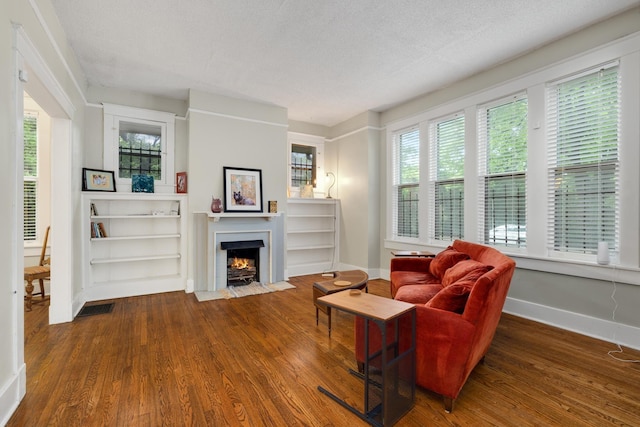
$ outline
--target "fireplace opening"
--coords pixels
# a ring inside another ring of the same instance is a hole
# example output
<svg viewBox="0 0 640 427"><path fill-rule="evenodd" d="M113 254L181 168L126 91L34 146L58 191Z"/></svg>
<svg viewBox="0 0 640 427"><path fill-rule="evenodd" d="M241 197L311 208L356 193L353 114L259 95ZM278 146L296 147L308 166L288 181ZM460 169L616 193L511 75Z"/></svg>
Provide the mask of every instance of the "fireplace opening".
<svg viewBox="0 0 640 427"><path fill-rule="evenodd" d="M261 248L265 246L262 240L252 240L250 241L234 241L221 243L221 249L226 250L227 254L227 286L239 286L251 284L253 282L259 282L260 278L260 274L259 270L260 262L259 257Z"/></svg>

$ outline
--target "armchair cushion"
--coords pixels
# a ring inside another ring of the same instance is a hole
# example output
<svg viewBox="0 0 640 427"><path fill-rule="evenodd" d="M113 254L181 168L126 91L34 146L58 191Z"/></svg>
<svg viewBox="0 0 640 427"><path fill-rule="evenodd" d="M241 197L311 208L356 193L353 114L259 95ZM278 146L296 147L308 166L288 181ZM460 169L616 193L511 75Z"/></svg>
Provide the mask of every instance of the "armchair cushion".
<svg viewBox="0 0 640 427"><path fill-rule="evenodd" d="M465 277L474 281L492 268L491 267L472 259L468 259L459 262L453 266L446 270L442 278L442 286L446 287Z"/></svg>
<svg viewBox="0 0 640 427"><path fill-rule="evenodd" d="M429 272L440 280L449 268L461 261L466 260L470 258L468 254L458 251L450 246L448 248L440 252L436 256L431 262L429 266Z"/></svg>
<svg viewBox="0 0 640 427"><path fill-rule="evenodd" d="M442 310L454 312L460 314L463 312L474 282L472 281L463 281L459 283L458 282L444 288L425 304L427 307L436 308Z"/></svg>
<svg viewBox="0 0 640 427"><path fill-rule="evenodd" d="M444 288L439 284L406 284L398 289L396 293L395 299L414 304L425 304L441 291Z"/></svg>

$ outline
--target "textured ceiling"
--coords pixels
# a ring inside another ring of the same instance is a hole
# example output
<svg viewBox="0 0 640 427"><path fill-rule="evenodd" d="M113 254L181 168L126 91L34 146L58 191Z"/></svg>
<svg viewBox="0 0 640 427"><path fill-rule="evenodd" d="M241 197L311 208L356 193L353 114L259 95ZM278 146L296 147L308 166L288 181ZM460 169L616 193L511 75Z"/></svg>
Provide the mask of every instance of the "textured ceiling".
<svg viewBox="0 0 640 427"><path fill-rule="evenodd" d="M367 110L381 111L393 105L439 88L513 58L639 4L636 0L279 0L51 0L90 85L127 89L178 99L187 99L188 88L287 107L290 119L332 126Z"/></svg>

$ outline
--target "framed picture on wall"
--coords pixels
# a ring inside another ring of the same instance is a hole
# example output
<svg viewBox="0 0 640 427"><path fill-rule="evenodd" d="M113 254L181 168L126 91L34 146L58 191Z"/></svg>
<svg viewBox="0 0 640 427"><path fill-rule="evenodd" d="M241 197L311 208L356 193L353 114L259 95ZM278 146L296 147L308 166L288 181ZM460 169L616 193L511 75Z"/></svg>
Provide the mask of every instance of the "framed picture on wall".
<svg viewBox="0 0 640 427"><path fill-rule="evenodd" d="M223 167L224 175L224 212L263 212L262 203L262 193L261 170L257 169L252 169L229 167Z"/></svg>
<svg viewBox="0 0 640 427"><path fill-rule="evenodd" d="M115 192L116 190L115 186L114 171L101 170L97 169L83 168L82 173L82 191L96 191Z"/></svg>
<svg viewBox="0 0 640 427"><path fill-rule="evenodd" d="M187 173L185 172L178 172L176 175L176 192L179 193L187 193Z"/></svg>

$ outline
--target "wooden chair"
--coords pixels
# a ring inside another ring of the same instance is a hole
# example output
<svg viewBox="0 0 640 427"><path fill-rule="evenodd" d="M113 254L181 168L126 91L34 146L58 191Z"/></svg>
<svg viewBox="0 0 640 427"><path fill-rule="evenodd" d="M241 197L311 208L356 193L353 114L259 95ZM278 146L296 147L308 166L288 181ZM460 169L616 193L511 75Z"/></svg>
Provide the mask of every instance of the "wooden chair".
<svg viewBox="0 0 640 427"><path fill-rule="evenodd" d="M32 302L43 302L49 299L45 296L44 285L44 280L50 278L50 257L45 257L47 244L50 230L50 227L47 227L45 234L41 252L39 265L27 267L24 268L24 280L27 282L26 287L26 311L32 311ZM32 282L39 279L40 293L33 294L34 287ZM41 299L36 301L32 300L33 295L41 295Z"/></svg>

